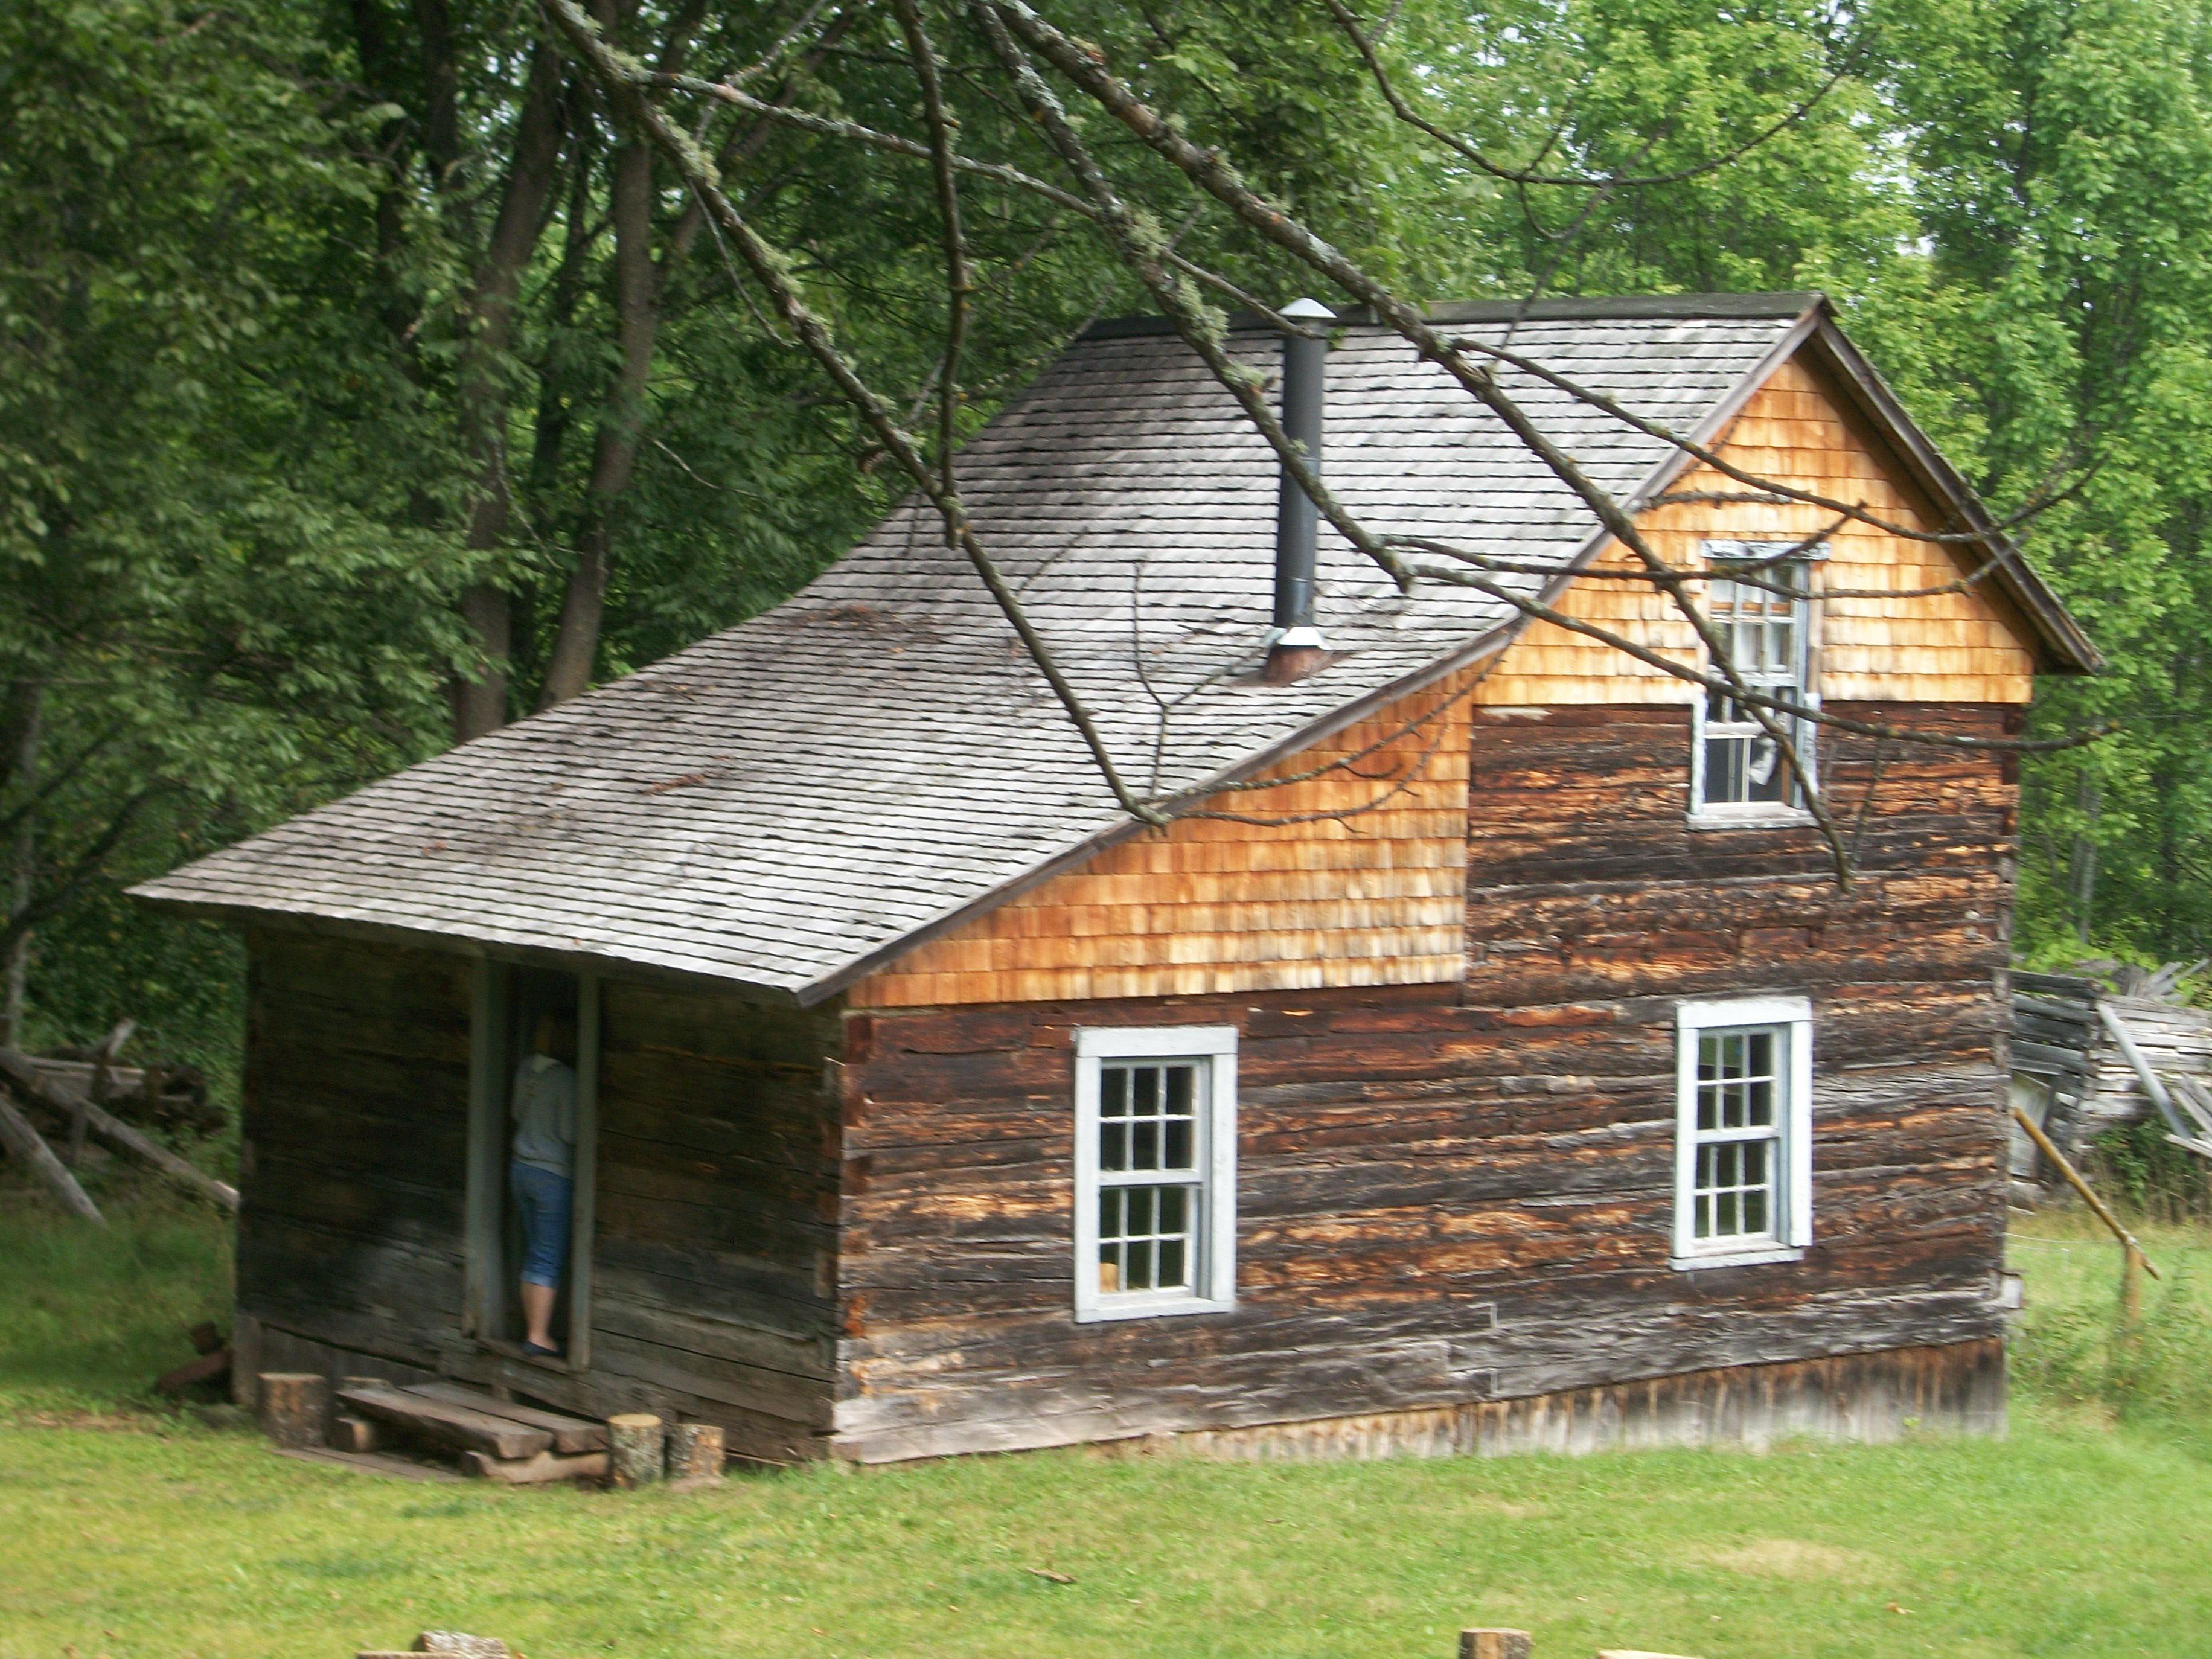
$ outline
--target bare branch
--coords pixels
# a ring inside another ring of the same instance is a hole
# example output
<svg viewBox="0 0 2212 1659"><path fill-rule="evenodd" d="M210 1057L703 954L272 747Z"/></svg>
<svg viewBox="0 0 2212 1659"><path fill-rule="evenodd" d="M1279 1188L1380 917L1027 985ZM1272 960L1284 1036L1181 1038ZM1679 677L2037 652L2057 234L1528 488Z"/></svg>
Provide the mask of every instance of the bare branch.
<svg viewBox="0 0 2212 1659"><path fill-rule="evenodd" d="M963 550L1079 734L1117 802L1132 816L1149 823L1164 822L1158 811L1130 792L1091 717L973 530L958 496L949 495L889 410L836 346L825 325L807 307L788 275L788 262L757 234L718 185L710 164L653 101L641 94L636 71L608 46L572 0L541 0L544 12L580 64L611 96L627 104L637 129L667 155L738 249L749 270L769 296L787 326L815 359L887 453L895 459L943 519L948 542Z"/></svg>
<svg viewBox="0 0 2212 1659"><path fill-rule="evenodd" d="M1720 155L1688 167L1650 175L1542 174L1530 168L1512 168L1494 161L1477 148L1429 120L1407 103L1382 61L1378 49L1342 0L1325 0L1328 8L1363 59L1378 88L1397 118L1449 149L1483 173L1498 180L1516 184L1593 189L1611 191L1624 188L1644 188L1683 182L1726 168L1801 121L1832 93L1849 72L1850 63L1835 70L1810 96L1752 137Z"/></svg>

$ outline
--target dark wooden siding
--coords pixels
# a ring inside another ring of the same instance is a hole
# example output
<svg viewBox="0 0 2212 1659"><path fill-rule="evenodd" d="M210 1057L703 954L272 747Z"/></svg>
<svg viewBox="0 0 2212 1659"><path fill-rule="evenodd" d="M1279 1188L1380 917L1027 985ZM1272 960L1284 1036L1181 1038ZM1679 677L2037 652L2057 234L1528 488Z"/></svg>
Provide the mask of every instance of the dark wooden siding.
<svg viewBox="0 0 2212 1659"><path fill-rule="evenodd" d="M593 1368L691 1397L686 1413L724 1423L733 1451L781 1462L812 1455L828 1420L835 1325L836 1127L824 1069L838 1028L836 1012L764 1009L716 995L607 981L603 999Z"/></svg>
<svg viewBox="0 0 2212 1659"><path fill-rule="evenodd" d="M463 1233L469 1105L470 1009L468 964L457 956L267 933L251 936L247 1039L244 1076L238 1291L240 1310L260 1321L349 1347L429 1366L459 1331L464 1286Z"/></svg>
<svg viewBox="0 0 2212 1659"><path fill-rule="evenodd" d="M286 1351L283 1334L331 1351L331 1369L373 1371L376 1359L518 1389L528 1396L592 1413L652 1408L725 1425L733 1453L776 1462L815 1455L828 1420L835 1325L836 1113L823 1081L836 1013L763 1010L732 999L617 981L604 981L591 1370L572 1376L489 1354L463 1335L471 966L458 955L270 933L252 937L238 1296L241 1312L273 1332L269 1352Z"/></svg>
<svg viewBox="0 0 2212 1659"><path fill-rule="evenodd" d="M864 1459L1370 1413L1545 1393L1720 1366L1992 1338L2002 1223L1999 1039L2014 793L2002 763L1984 755L1892 747L1859 837L1863 873L1840 893L1812 831L1687 830L1688 714L1680 708L1480 710L1473 746L1468 976L1466 984L848 1014L840 1449ZM1070 1314L1072 1029L1150 1023L1234 1023L1241 1037L1238 1308L1228 1315L1075 1326ZM1680 1273L1669 1268L1674 1003L1683 996L1796 988L1811 994L1815 1014L1815 1243L1802 1262ZM1987 736L2008 716L2002 708L1887 706L1847 712ZM1869 744L1830 742L1827 779L1838 811L1856 815L1871 769Z"/></svg>

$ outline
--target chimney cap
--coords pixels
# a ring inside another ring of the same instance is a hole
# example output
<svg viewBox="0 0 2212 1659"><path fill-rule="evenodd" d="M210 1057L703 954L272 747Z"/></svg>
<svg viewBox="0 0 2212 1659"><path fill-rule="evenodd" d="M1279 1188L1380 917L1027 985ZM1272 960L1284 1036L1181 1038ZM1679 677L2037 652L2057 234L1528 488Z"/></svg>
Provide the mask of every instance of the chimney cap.
<svg viewBox="0 0 2212 1659"><path fill-rule="evenodd" d="M1336 313L1322 303L1310 297L1301 297L1283 307L1279 314L1285 318L1296 320L1334 320Z"/></svg>

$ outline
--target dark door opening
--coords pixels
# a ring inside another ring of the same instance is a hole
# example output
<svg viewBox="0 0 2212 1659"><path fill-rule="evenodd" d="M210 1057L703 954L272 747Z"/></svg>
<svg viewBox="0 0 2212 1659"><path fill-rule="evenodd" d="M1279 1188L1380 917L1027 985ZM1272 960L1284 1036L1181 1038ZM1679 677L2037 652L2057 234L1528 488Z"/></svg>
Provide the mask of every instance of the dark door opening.
<svg viewBox="0 0 2212 1659"><path fill-rule="evenodd" d="M481 971L474 1020L468 1231L469 1328L479 1342L502 1353L576 1370L588 1363L591 1235L595 1152L598 1000L595 977L534 967L486 963Z"/></svg>

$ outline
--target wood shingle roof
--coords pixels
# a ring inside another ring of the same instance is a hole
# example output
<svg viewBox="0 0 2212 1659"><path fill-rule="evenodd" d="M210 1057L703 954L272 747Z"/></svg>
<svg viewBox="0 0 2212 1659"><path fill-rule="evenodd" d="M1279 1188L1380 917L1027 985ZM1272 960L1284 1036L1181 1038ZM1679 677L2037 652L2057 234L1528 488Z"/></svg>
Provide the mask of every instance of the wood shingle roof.
<svg viewBox="0 0 2212 1659"><path fill-rule="evenodd" d="M289 920L558 960L595 960L710 976L771 998L816 1001L947 921L970 915L1129 829L1054 700L963 558L945 549L933 514L907 503L830 570L783 605L618 682L428 761L137 889L142 897L247 920ZM1319 620L1337 659L1322 673L1285 687L1254 683L1269 622L1277 467L1264 443L1180 341L1143 323L1096 328L1049 368L963 453L959 472L973 518L1137 788L1176 793L1252 770L1494 646L1516 614L1497 599L1429 582L1407 597L1323 526ZM1325 473L1346 505L1379 531L1433 536L1564 572L1595 544L1593 517L1494 420L1387 330L1354 324L1329 356ZM1502 342L1678 432L1710 432L1820 315L1812 295L1542 307L1514 326L1475 307L1449 314L1459 332ZM1662 483L1673 450L1518 371L1499 379L1601 484L1628 501ZM1272 374L1279 343L1257 329L1231 335L1237 356Z"/></svg>

